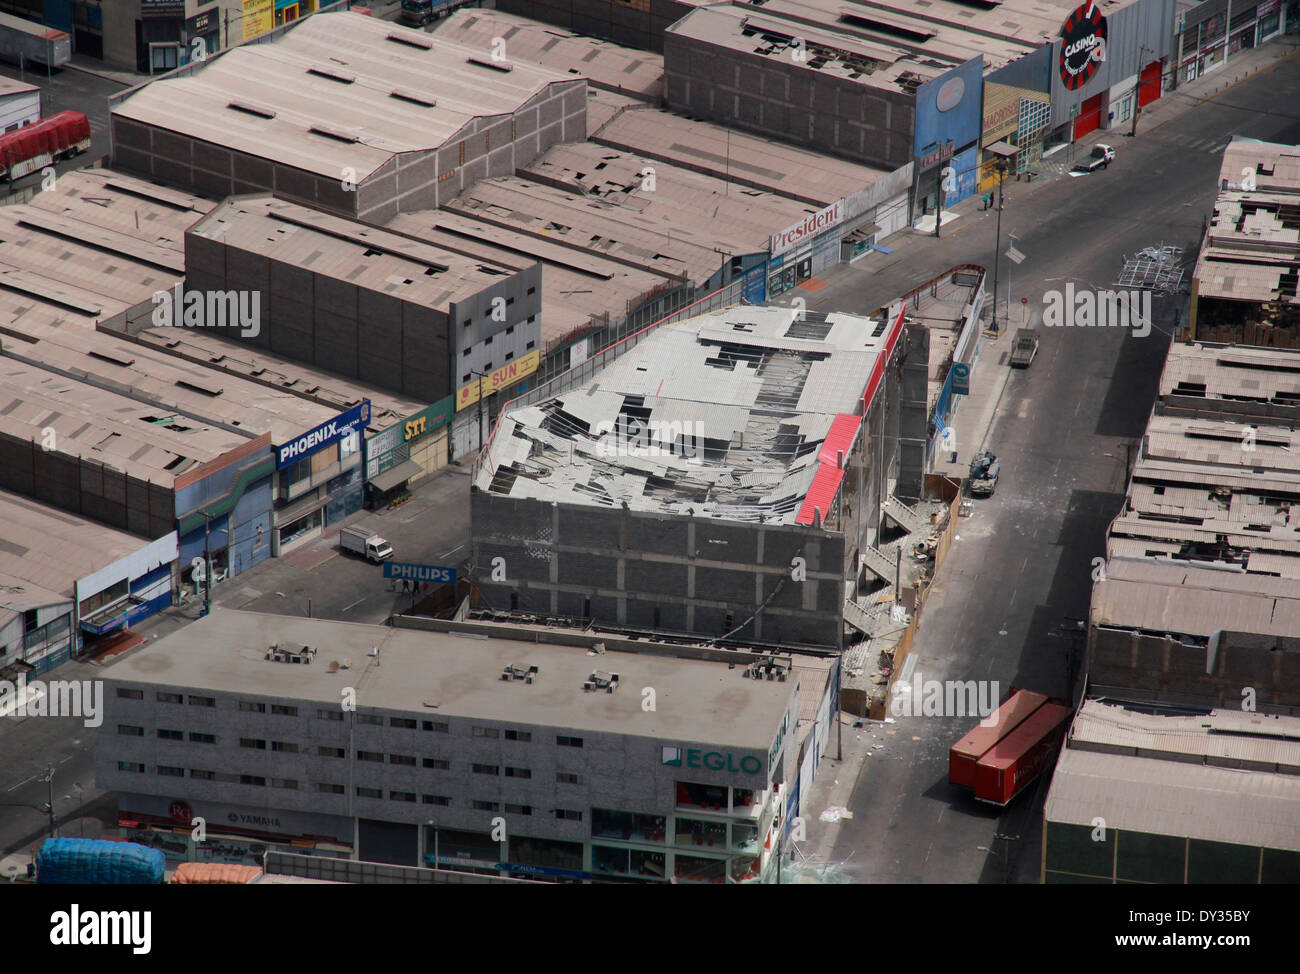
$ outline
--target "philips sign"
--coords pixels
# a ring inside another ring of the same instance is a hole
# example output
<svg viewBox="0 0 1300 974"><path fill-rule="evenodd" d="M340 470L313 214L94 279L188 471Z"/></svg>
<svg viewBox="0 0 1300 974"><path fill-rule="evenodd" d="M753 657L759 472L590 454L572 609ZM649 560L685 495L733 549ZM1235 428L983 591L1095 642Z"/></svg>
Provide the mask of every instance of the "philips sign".
<svg viewBox="0 0 1300 974"><path fill-rule="evenodd" d="M772 236L770 251L773 256L786 251L830 228L842 223L842 199L817 212L808 216L802 221Z"/></svg>
<svg viewBox="0 0 1300 974"><path fill-rule="evenodd" d="M361 432L370 421L370 400L365 400L360 404L341 414L334 419L285 444L276 447L276 469L281 470L350 435Z"/></svg>

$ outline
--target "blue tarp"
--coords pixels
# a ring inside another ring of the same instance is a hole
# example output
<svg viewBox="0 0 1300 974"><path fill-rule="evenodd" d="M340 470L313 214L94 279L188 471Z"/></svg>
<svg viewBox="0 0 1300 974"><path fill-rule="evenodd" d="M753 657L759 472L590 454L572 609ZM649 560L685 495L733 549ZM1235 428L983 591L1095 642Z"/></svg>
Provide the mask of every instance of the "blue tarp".
<svg viewBox="0 0 1300 974"><path fill-rule="evenodd" d="M161 884L164 878L165 858L162 851L134 843L74 838L56 838L45 841L36 858L37 884Z"/></svg>

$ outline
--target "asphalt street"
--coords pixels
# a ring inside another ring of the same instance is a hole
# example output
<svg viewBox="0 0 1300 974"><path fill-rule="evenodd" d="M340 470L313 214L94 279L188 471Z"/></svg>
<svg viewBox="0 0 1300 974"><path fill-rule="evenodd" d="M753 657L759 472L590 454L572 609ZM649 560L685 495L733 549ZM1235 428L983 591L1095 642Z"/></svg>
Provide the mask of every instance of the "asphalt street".
<svg viewBox="0 0 1300 974"><path fill-rule="evenodd" d="M1145 427L1177 310L1185 321L1186 293L1154 300L1155 328L1143 339L1124 328L1046 328L1033 367L1012 376L984 444L1003 459L999 489L965 521L926 605L912 656L925 680L991 680L1062 696L1072 691L1070 620L1087 616L1093 558L1103 555L1104 531L1122 503L1129 453ZM1107 133L1119 156L1108 170L1087 177L1008 185L1002 247L1010 230L1027 259L1014 269L1010 306L1038 316L1044 293L1073 281L1077 287L1112 287L1124 255L1160 243L1175 244L1193 256L1215 195L1222 148L1233 134L1288 144L1300 143L1300 113L1279 113L1300 95L1300 58L1295 57L1131 139ZM863 763L847 807L854 817L837 824L828 860L844 863L845 878L856 883L1038 882L1045 777L1004 811L982 805L947 782L947 749L972 723L968 718L898 717L886 744ZM994 219L976 208L930 246L827 277L833 284L809 297L810 305L822 310L871 310L958 262L993 265Z"/></svg>

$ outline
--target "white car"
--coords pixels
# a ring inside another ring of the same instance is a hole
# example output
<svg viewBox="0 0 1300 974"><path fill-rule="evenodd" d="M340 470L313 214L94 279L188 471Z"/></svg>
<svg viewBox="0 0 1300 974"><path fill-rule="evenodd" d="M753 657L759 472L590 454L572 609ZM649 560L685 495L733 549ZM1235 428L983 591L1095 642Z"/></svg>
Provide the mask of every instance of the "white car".
<svg viewBox="0 0 1300 974"><path fill-rule="evenodd" d="M1106 168L1116 155L1115 151L1111 146L1104 144L1095 144L1089 155L1075 165L1074 170L1081 172L1093 172L1097 170Z"/></svg>

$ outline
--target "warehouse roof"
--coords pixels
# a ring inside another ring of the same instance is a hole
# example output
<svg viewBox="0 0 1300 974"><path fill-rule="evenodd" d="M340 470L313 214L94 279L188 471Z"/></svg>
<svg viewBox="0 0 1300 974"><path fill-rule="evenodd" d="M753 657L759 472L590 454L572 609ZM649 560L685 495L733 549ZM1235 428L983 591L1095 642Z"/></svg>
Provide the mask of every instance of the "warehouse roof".
<svg viewBox="0 0 1300 974"><path fill-rule="evenodd" d="M506 723L565 728L768 751L795 688L791 682L748 679L725 664L642 654L608 653L596 665L585 648L230 610L216 607L209 616L120 660L105 671L105 678L130 684L202 688L214 692L313 701L337 708L342 686L358 686L361 710L462 717ZM289 665L264 658L273 643L310 646L318 652L311 665ZM583 691L593 669L617 671L620 688L613 693ZM535 684L502 680L503 670L513 665L538 666ZM655 711L644 712L639 687L655 686L659 702ZM331 673L331 661L350 661L350 670Z"/></svg>
<svg viewBox="0 0 1300 974"><path fill-rule="evenodd" d="M4 610L17 611L72 600L76 581L146 546L149 542L127 533L0 489L0 523L4 528L0 544L0 627L6 622Z"/></svg>
<svg viewBox="0 0 1300 974"><path fill-rule="evenodd" d="M232 432L59 374L4 356L0 361L0 417L0 433L39 444L52 429L57 453L102 463L105 468L157 484L170 485L177 476L246 444L255 435Z"/></svg>
<svg viewBox="0 0 1300 974"><path fill-rule="evenodd" d="M633 510L795 524L822 464L819 454L840 415L860 414L864 387L885 342L886 322L849 315L742 306L658 327L581 386L534 405L519 407L503 415L473 475L475 488L514 497L603 506L625 505ZM635 426L618 425L620 415L637 417Z"/></svg>
<svg viewBox="0 0 1300 974"><path fill-rule="evenodd" d="M1300 775L1244 771L1149 758L1097 753L1066 748L1056 766L1043 815L1050 822L1090 826L1099 818L1104 820L1107 828L1277 849L1300 850L1300 832L1294 825L1300 818Z"/></svg>
<svg viewBox="0 0 1300 974"><path fill-rule="evenodd" d="M377 18L342 12L310 17L271 40L238 46L208 58L200 67L144 85L114 105L113 118L138 122L338 179L351 168L359 184L398 154L439 148L478 117L512 114L549 85L570 78L523 62L497 62L476 49Z"/></svg>
<svg viewBox="0 0 1300 974"><path fill-rule="evenodd" d="M26 331L31 343L0 337L4 358L16 358L94 386L121 392L190 417L257 435L270 431L274 443L283 443L329 420L341 411L235 375L225 374L109 332L87 332L47 326Z"/></svg>
<svg viewBox="0 0 1300 974"><path fill-rule="evenodd" d="M246 377L255 382L288 392L331 408L337 413L351 408L366 399L371 401L370 431L380 431L424 408L428 403L364 385L354 380L259 349L226 340L201 329L149 328L134 336L143 344L204 366L215 376L225 373Z"/></svg>
<svg viewBox="0 0 1300 974"><path fill-rule="evenodd" d="M583 331L617 319L646 301L649 294L677 283L671 276L622 263L585 251L577 251L562 244L444 210L427 210L398 215L386 225L393 229L428 241L433 245L519 271L540 261L542 268L542 288L541 330L544 355L580 335Z"/></svg>
<svg viewBox="0 0 1300 974"><path fill-rule="evenodd" d="M40 90L37 85L29 83L8 77L0 76L0 97L14 96L14 95L34 93Z"/></svg>
<svg viewBox="0 0 1300 974"><path fill-rule="evenodd" d="M885 170L845 160L645 105L619 106L607 92L589 98L588 125L590 141L714 176L738 186L755 188L821 208L867 187L885 174ZM611 110L602 110L596 103L608 104Z"/></svg>
<svg viewBox="0 0 1300 974"><path fill-rule="evenodd" d="M62 174L54 188L37 194L29 204L0 207L0 287L0 325L22 332L29 321L46 324L60 322L79 328L92 328L96 322L149 299L155 292L170 288L184 276L184 231L216 205L201 197L173 190L108 169L90 168Z"/></svg>
<svg viewBox="0 0 1300 974"><path fill-rule="evenodd" d="M1300 350L1246 346L1173 343L1170 347L1157 393L1162 401L1172 396L1180 399L1180 405L1194 406L1206 416L1232 412L1241 404L1254 404L1267 407L1284 407L1288 417L1300 403Z"/></svg>
<svg viewBox="0 0 1300 974"><path fill-rule="evenodd" d="M465 45L490 55L499 37L504 43L504 54L511 60L535 64L560 74L585 77L592 85L658 102L663 94L663 58L661 54L631 49L606 41L574 33L495 9L461 9L437 24L435 36Z"/></svg>
<svg viewBox="0 0 1300 974"><path fill-rule="evenodd" d="M363 289L448 313L450 303L468 300L513 272L510 268L442 249L429 243L273 197L270 193L230 198L196 224L189 233L236 250L270 258Z"/></svg>

